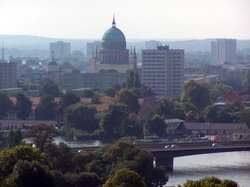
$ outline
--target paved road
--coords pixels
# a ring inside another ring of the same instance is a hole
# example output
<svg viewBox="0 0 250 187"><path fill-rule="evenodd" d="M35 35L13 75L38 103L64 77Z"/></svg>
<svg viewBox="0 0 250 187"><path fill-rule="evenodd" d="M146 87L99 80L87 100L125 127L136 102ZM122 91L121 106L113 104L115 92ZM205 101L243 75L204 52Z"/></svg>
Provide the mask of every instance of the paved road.
<svg viewBox="0 0 250 187"><path fill-rule="evenodd" d="M158 151L168 151L181 150L208 149L212 149L231 148L242 148L242 147L250 149L250 141L237 141L217 142L212 142L208 141L210 142L187 142L189 143L183 142L153 142L141 143L137 143L136 142L135 147L147 150L151 152ZM81 148L73 148L71 149L75 152L83 153L84 152L90 152L95 150L99 147L83 147ZM170 146L167 148L165 148L165 146ZM215 144L213 147L212 145L215 143Z"/></svg>

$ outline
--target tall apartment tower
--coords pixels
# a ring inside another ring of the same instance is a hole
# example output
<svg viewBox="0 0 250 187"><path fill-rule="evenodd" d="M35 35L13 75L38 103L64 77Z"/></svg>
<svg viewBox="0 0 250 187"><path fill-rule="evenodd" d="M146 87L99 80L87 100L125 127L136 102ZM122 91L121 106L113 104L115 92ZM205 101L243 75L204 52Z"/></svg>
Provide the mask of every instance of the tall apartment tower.
<svg viewBox="0 0 250 187"><path fill-rule="evenodd" d="M54 58L57 59L62 59L69 58L71 53L71 47L70 43L65 42L61 41L56 42L50 43L50 53L51 55L53 50L54 54Z"/></svg>
<svg viewBox="0 0 250 187"><path fill-rule="evenodd" d="M158 46L157 49L148 49L142 50L142 81L144 85L150 87L154 93L158 96L167 96L176 97L180 95L181 93L184 81L184 50L176 49L171 49L167 46Z"/></svg>
<svg viewBox="0 0 250 187"><path fill-rule="evenodd" d="M236 53L237 47L237 43L236 39L218 39L216 40L211 42L211 63L214 64L221 64L228 63L233 64L237 63Z"/></svg>
<svg viewBox="0 0 250 187"><path fill-rule="evenodd" d="M17 86L17 67L16 63L10 62L5 61L4 58L4 48L2 48L2 59L0 59L0 89L12 88L16 88Z"/></svg>

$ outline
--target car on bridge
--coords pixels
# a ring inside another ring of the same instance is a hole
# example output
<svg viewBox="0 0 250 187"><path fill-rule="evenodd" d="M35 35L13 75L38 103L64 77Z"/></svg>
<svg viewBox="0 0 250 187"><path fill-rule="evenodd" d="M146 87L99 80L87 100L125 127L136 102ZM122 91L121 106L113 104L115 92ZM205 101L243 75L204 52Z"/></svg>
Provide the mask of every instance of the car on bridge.
<svg viewBox="0 0 250 187"><path fill-rule="evenodd" d="M217 143L212 143L212 145L210 146L215 147L221 145Z"/></svg>
<svg viewBox="0 0 250 187"><path fill-rule="evenodd" d="M171 144L173 145L168 145L164 146L165 149L170 148L175 148L180 147L175 144Z"/></svg>

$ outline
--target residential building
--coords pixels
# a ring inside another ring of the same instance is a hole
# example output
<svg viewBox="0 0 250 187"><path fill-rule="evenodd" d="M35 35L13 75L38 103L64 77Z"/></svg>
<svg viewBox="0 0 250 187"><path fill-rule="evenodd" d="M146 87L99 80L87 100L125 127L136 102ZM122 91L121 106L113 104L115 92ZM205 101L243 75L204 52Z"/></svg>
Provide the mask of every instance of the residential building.
<svg viewBox="0 0 250 187"><path fill-rule="evenodd" d="M237 63L236 52L237 48L236 39L217 39L216 41L212 41L211 44L211 63L214 64L233 64Z"/></svg>
<svg viewBox="0 0 250 187"><path fill-rule="evenodd" d="M51 43L50 44L50 53L51 55L53 50L54 54L54 58L59 60L62 59L69 58L71 54L71 44L67 42L59 41Z"/></svg>
<svg viewBox="0 0 250 187"><path fill-rule="evenodd" d="M171 49L167 46L158 46L157 49L148 49L142 50L142 83L146 86L150 87L154 93L158 96L170 96L175 97L180 95L182 90L184 79L184 50L176 49Z"/></svg>
<svg viewBox="0 0 250 187"><path fill-rule="evenodd" d="M3 60L1 61L0 62L0 89L12 88L16 88L17 86L17 67L16 63L11 62L7 62Z"/></svg>

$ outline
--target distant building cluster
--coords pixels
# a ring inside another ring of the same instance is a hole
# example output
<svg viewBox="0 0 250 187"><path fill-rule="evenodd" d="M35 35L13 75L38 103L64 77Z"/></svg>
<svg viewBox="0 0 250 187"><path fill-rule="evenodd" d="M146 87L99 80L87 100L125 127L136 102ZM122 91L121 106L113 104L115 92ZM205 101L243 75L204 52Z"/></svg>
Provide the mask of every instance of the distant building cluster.
<svg viewBox="0 0 250 187"><path fill-rule="evenodd" d="M184 82L192 80L199 82L205 82L209 84L232 79L236 81L242 81L245 74L250 68L249 63L237 63L243 61L237 60L237 43L236 39L216 39L211 42L211 52L207 57L208 60L211 54L211 65L195 67L185 65L185 54L183 49L171 49L168 45L164 46L161 41L153 40L147 41L141 46L142 50L139 50L134 47L127 47L126 38L124 34L116 25L115 19L113 18L112 26L104 33L101 41L88 42L86 48L86 58L80 50L71 51L71 44L63 41L52 42L49 46L50 56L45 62L34 58L25 58L14 61L12 60L4 61L4 50L2 50L2 59L0 62L0 90L13 94L21 92L17 85L28 85L29 88L36 87L36 89L29 89L26 91L27 95L34 96L39 94L37 89L42 81L47 78L52 80L66 91L76 90L80 91L89 88L96 90L104 90L109 88L116 84L122 85L128 80L129 72L132 71L137 72L141 83L150 88L159 97L177 97L181 94ZM85 58L85 63L79 63L80 68L76 69L70 64L70 60L81 62Z"/></svg>

